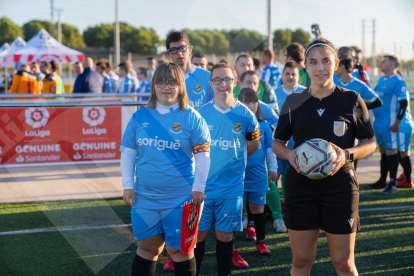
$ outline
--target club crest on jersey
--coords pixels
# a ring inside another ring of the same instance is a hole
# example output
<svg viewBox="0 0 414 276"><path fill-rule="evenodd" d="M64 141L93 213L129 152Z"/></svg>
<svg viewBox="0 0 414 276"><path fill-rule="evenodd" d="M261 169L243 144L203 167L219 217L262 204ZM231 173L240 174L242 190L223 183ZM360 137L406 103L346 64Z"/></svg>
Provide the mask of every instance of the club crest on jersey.
<svg viewBox="0 0 414 276"><path fill-rule="evenodd" d="M383 87L384 89L387 85L386 81L383 85Z"/></svg>
<svg viewBox="0 0 414 276"><path fill-rule="evenodd" d="M200 85L198 83L196 86L195 84L194 93L201 93L202 89Z"/></svg>
<svg viewBox="0 0 414 276"><path fill-rule="evenodd" d="M233 132L237 134L241 134L240 133L242 129L241 125L240 123L236 123L234 127Z"/></svg>
<svg viewBox="0 0 414 276"><path fill-rule="evenodd" d="M175 134L178 134L182 132L181 129L181 125L177 122L173 124L172 129L170 129L170 133L171 132Z"/></svg>
<svg viewBox="0 0 414 276"><path fill-rule="evenodd" d="M343 121L334 121L334 123L333 130L335 135L339 137L343 136L345 133L345 122Z"/></svg>

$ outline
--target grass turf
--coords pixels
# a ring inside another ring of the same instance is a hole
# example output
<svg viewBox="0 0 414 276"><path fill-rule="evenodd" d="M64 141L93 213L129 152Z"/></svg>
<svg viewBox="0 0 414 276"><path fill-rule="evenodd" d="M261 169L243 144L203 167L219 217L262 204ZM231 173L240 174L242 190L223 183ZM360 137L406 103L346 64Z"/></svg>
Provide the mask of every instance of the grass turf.
<svg viewBox="0 0 414 276"><path fill-rule="evenodd" d="M133 243L131 229L129 227L107 229L37 233L32 234L0 236L0 275L130 275L130 268L136 247ZM411 206L411 208L394 210L364 211L360 213L362 229L357 235L356 254L356 262L360 275L414 275L414 189L400 189L396 194L389 196L361 187L361 209L388 207ZM93 226L97 225L130 223L129 211L120 198L107 200L69 201L20 204L0 204L0 232L35 229L46 229L69 226ZM264 257L258 255L252 242L244 241L244 232L236 236L235 245L241 252L250 265L249 269L232 271L234 275L288 275L291 263L291 253L287 234L276 234L269 220L266 241L272 252L272 256ZM329 258L329 251L325 235L321 231L317 256L311 275L337 275ZM216 275L215 242L211 232L207 241L206 255L203 262L202 275ZM156 275L169 275L162 271L162 265L167 259L163 252L160 257Z"/></svg>

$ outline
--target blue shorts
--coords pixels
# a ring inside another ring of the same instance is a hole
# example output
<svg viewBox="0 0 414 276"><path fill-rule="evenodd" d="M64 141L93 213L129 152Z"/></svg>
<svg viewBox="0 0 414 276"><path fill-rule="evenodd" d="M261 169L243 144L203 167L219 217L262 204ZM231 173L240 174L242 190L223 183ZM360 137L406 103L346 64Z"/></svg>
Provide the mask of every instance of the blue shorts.
<svg viewBox="0 0 414 276"><path fill-rule="evenodd" d="M266 203L266 192L268 191L260 191L254 192L246 191L245 194L247 196L248 200L248 202L253 204L256 205L260 205L264 206Z"/></svg>
<svg viewBox="0 0 414 276"><path fill-rule="evenodd" d="M131 208L131 217L134 236L136 241L144 240L160 234L164 234L166 244L172 248L180 250L181 233L182 209L183 208L179 207L178 208L161 210L155 210L136 208Z"/></svg>
<svg viewBox="0 0 414 276"><path fill-rule="evenodd" d="M232 198L216 198L206 197L204 202L204 206L199 225L199 231L209 231L214 218L215 222L215 229L222 232L229 233L236 231L242 231L242 217L243 201L242 197Z"/></svg>
<svg viewBox="0 0 414 276"><path fill-rule="evenodd" d="M390 128L378 127L374 127L375 136L377 143L379 146L384 145L386 149L396 149L397 147L397 133L393 132L392 133Z"/></svg>
<svg viewBox="0 0 414 276"><path fill-rule="evenodd" d="M398 132L397 139L398 150L401 152L409 152L411 144L410 145L411 134L409 133L404 133Z"/></svg>

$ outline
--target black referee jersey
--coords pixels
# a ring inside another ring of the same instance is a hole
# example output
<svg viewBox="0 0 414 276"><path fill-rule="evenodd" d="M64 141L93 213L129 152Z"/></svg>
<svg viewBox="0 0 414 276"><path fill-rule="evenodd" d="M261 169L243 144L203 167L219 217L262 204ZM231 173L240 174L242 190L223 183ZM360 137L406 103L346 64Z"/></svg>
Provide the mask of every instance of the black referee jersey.
<svg viewBox="0 0 414 276"><path fill-rule="evenodd" d="M349 148L354 146L355 139L364 140L374 137L374 132L369 119L369 114L365 103L357 92L344 89L336 86L332 94L326 97L321 99L311 96L308 88L299 93L294 93L288 96L282 107L277 127L274 136L278 141L287 142L292 135L296 148L309 139L320 138L333 143L343 149Z"/></svg>

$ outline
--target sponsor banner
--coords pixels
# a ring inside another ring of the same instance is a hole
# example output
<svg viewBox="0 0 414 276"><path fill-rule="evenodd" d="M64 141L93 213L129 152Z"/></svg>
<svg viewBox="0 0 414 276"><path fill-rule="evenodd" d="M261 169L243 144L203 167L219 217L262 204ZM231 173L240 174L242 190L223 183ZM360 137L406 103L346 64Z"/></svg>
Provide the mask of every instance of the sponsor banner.
<svg viewBox="0 0 414 276"><path fill-rule="evenodd" d="M115 160L120 158L119 148L121 140L121 107L51 108L41 108L33 107L27 108L0 109L0 165L72 162L83 161Z"/></svg>

